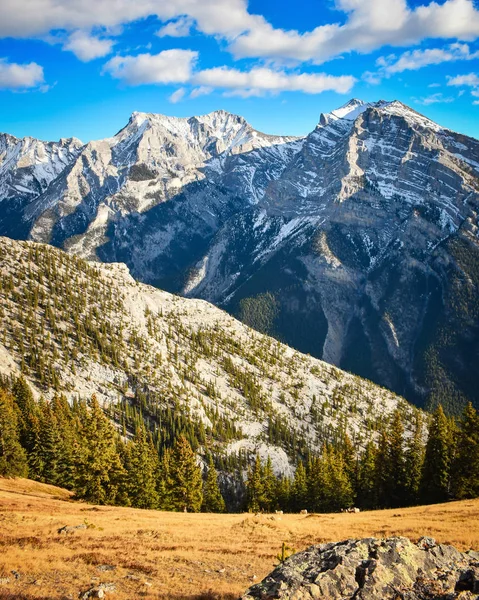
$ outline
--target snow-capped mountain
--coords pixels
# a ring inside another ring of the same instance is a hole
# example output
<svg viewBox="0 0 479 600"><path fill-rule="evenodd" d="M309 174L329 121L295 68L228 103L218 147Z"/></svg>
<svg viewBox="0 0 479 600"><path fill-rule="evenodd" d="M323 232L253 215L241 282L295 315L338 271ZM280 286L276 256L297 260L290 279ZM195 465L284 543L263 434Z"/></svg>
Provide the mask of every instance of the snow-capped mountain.
<svg viewBox="0 0 479 600"><path fill-rule="evenodd" d="M0 201L1 205L0 214L0 231L8 231L8 233L23 236L29 233L30 226L26 221L24 212L29 202L43 193L53 181L67 169L78 154L82 146L81 142L74 138L62 139L58 142L43 142L30 137L19 139L7 134L0 134Z"/></svg>
<svg viewBox="0 0 479 600"><path fill-rule="evenodd" d="M398 101L367 103L355 99L320 117L317 127L304 138L269 136L256 131L240 117L221 111L188 119L134 112L127 126L113 137L81 146L70 140L70 155L54 178L41 187L19 184L32 192L3 195L0 204L0 234L52 243L89 259L126 262L135 277L168 290L210 300L265 331L302 350L370 378L421 403L427 398L460 405L467 397L479 402L479 395L470 376L479 359L478 270L479 141L443 128ZM0 189L20 175L16 163L1 160ZM3 155L13 153L5 136Z"/></svg>

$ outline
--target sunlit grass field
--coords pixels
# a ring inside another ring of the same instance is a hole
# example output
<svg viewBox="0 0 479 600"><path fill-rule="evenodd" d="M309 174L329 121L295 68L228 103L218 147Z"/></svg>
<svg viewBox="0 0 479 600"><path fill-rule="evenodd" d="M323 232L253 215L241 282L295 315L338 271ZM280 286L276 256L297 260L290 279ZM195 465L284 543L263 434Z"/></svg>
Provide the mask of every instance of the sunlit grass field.
<svg viewBox="0 0 479 600"><path fill-rule="evenodd" d="M202 600L235 600L254 582L261 580L275 565L283 542L298 552L311 544L361 537L382 537L401 535L416 539L425 534L463 550L471 548L479 550L479 499L439 505L351 514L271 515L234 514L226 515L170 513L111 507L99 507L73 501L65 490L25 480L0 479L0 599L77 599L79 594L100 583L114 583L115 591L104 596L122 600L140 598ZM62 526L87 525L69 534L57 533Z"/></svg>

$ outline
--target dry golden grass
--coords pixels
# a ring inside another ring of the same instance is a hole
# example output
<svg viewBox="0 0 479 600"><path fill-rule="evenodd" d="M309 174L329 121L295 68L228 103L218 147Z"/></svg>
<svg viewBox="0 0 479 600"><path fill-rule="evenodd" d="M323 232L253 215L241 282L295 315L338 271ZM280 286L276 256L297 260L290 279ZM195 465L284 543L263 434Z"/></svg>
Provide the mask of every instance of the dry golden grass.
<svg viewBox="0 0 479 600"><path fill-rule="evenodd" d="M0 479L0 578L9 578L9 583L0 583L0 599L75 599L79 593L100 582L114 582L117 590L109 597L121 600L140 598L169 600L234 600L254 581L261 580L273 567L283 542L298 551L314 543L360 537L402 535L415 539L425 534L464 550L470 548L479 549L479 500L459 502L441 505L353 514L291 515L267 515L257 516L246 514L223 515L169 513L110 507L97 507L70 501L68 491L27 481ZM86 522L90 527L67 535L57 533L63 525L78 525ZM100 571L99 565L114 565L116 570ZM21 573L17 580L11 571Z"/></svg>

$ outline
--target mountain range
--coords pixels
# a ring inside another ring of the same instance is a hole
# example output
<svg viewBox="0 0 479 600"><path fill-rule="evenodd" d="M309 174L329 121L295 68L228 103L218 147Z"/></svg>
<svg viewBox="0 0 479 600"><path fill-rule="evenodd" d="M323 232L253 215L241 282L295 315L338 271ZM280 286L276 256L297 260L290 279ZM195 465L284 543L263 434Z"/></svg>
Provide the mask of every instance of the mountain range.
<svg viewBox="0 0 479 600"><path fill-rule="evenodd" d="M441 402L452 412L457 412L468 399L479 405L474 369L479 363L479 250L478 229L479 191L479 141L444 128L398 101L366 103L356 99L322 116L314 130L304 137L272 136L256 131L243 118L221 111L186 119L134 112L126 126L112 138L83 144L75 138L49 144L32 138L19 139L0 134L0 235L50 244L89 260L126 263L134 278L173 293L214 303L251 326L305 352L378 383L422 406Z"/></svg>

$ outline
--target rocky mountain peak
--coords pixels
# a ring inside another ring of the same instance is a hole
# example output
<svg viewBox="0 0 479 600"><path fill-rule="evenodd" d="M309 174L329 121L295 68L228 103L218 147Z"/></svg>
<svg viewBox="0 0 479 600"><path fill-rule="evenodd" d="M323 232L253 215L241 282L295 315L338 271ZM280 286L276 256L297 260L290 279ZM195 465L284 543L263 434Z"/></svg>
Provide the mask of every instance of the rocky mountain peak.
<svg viewBox="0 0 479 600"><path fill-rule="evenodd" d="M327 113L322 113L320 117L319 125L324 126L332 122L342 119L349 121L353 121L371 105L359 99L353 98L351 100L339 107Z"/></svg>

